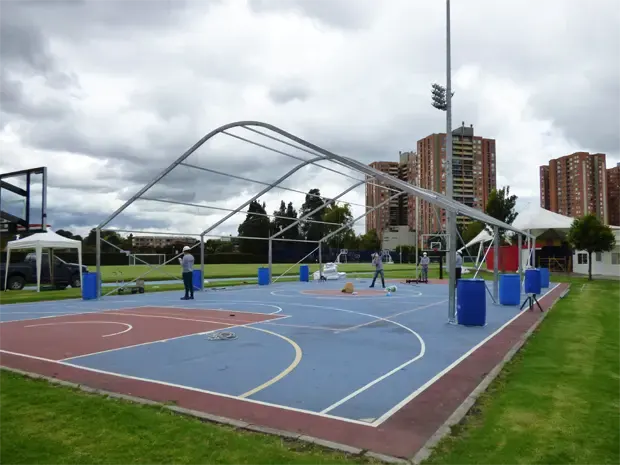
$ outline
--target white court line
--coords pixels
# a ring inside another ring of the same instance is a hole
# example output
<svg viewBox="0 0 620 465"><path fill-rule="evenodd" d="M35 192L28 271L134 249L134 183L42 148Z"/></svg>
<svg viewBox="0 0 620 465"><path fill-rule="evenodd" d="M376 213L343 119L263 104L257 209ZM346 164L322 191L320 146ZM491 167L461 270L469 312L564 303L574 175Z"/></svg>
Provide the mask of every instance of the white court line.
<svg viewBox="0 0 620 465"><path fill-rule="evenodd" d="M480 347L496 335L525 312L529 310L528 306L511 319L475 346L460 357L447 367L425 383L419 388L396 405L373 422L371 426L378 427L407 404L455 367ZM556 284L553 288L550 289L538 300L541 301L560 284Z"/></svg>
<svg viewBox="0 0 620 465"><path fill-rule="evenodd" d="M204 331L163 339L141 343L115 348L100 351L62 359L61 361L65 361L107 353L153 344L177 340L193 336L204 335L210 334L221 330L221 328L205 331ZM262 323L260 320L256 322L251 322L243 324L236 324L234 325L228 324L226 329L240 328L255 324ZM189 321L196 321L217 324L223 324L220 322L216 322L204 320L199 320L185 319ZM273 321L289 318L289 316L281 316ZM159 316L162 318L169 318L171 317ZM133 315L136 316L146 316L144 315ZM149 316L153 318L153 315Z"/></svg>
<svg viewBox="0 0 620 465"><path fill-rule="evenodd" d="M126 323L107 321L83 321L79 322L66 322L48 323L23 326L26 328L46 326L62 325L67 324L115 324L122 325L128 328L124 330L119 332L100 336L103 337L108 337L122 334L127 332L133 329L132 325Z"/></svg>
<svg viewBox="0 0 620 465"><path fill-rule="evenodd" d="M387 322L398 326L413 334L418 340L421 346L419 354L415 357L402 364L391 371L376 379L370 383L364 386L348 396L336 402L320 412L322 414L326 414L338 406L356 396L370 387L375 384L390 376L401 369L415 362L424 356L426 348L423 338L416 332L412 329L404 325L394 321L374 315L366 313L345 309L334 307L322 306L306 304L296 304L297 306L322 309L325 310L333 310L370 317L375 319L375 321L379 320Z"/></svg>
<svg viewBox="0 0 620 465"><path fill-rule="evenodd" d="M58 361L30 355L12 352L0 349L0 353L4 353L12 355L52 363L92 372L116 377L166 386L216 396L222 397L264 406L316 416L369 427L373 425L361 421L319 413L313 411L295 408L266 402L227 394L220 393L192 387L161 381L121 374L82 366L70 363L65 360Z"/></svg>
<svg viewBox="0 0 620 465"><path fill-rule="evenodd" d="M384 296L386 295L378 294L369 296L359 295L350 296L346 297L333 295L335 296L306 293L302 291L284 291L285 292L292 292L288 295L282 294L282 291L271 291L270 294L276 297L298 298L300 295L308 297L312 297L318 300L361 300L376 299L381 297L385 297L391 300L400 300L407 299L411 297L419 297L423 295L420 291L414 291L405 295L392 295L389 297Z"/></svg>
<svg viewBox="0 0 620 465"><path fill-rule="evenodd" d="M187 310L198 310L230 312L259 315L264 313L221 308L219 309L182 306L166 305L149 305L151 306L130 307L133 308L171 308ZM282 307L277 305L260 303L257 301L245 301L235 300L231 301L211 300L200 300L195 303L198 305L206 303L229 304L244 304L251 303L255 305L270 307L278 310L270 313L266 313L266 315L270 315L279 313L283 311Z"/></svg>
<svg viewBox="0 0 620 465"><path fill-rule="evenodd" d="M394 314L388 315L384 318L392 318L403 315L412 313L413 312L431 307L442 304L449 300L443 300L426 305L422 306L409 310L401 312ZM361 328L375 323L379 320L372 321L360 324L343 329L337 331L336 334L352 330Z"/></svg>

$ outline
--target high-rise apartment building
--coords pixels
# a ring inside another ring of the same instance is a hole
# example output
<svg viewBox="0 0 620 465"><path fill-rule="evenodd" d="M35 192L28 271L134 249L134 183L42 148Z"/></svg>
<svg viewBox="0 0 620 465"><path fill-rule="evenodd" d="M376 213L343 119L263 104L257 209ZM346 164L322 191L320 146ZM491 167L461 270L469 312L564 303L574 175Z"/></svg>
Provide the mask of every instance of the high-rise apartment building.
<svg viewBox="0 0 620 465"><path fill-rule="evenodd" d="M496 188L496 143L494 139L489 139L475 135L473 125L466 127L464 123L452 132L453 144L453 198L458 201L473 208L484 211L491 191ZM445 155L446 133L441 134L432 134L417 142L417 150L421 176L420 187L445 194L446 190L445 165ZM421 219L421 234L428 234L440 231L445 228L446 221L444 212L426 202L422 202L420 215ZM459 224L466 225L472 220L461 216L456 219Z"/></svg>
<svg viewBox="0 0 620 465"><path fill-rule="evenodd" d="M549 175L549 166L545 165L540 166L540 206L547 210L551 210L550 206Z"/></svg>
<svg viewBox="0 0 620 465"><path fill-rule="evenodd" d="M615 226L620 226L620 163L617 163L617 166L607 169L607 182L608 202L609 224Z"/></svg>
<svg viewBox="0 0 620 465"><path fill-rule="evenodd" d="M390 226L400 226L414 223L410 221L411 213L411 200L404 195L392 199L381 207L368 214L366 218L366 231L376 230L380 238L385 229ZM414 183L415 174L417 169L415 152L399 152L399 162L380 161L371 163L370 166L406 182ZM373 180L372 185L366 184L366 208L371 208L380 204L385 201L396 193L395 189L379 181Z"/></svg>
<svg viewBox="0 0 620 465"><path fill-rule="evenodd" d="M453 196L456 200L479 210L484 210L491 191L496 188L496 163L495 140L475 136L473 126L467 127L463 123L462 127L455 129L452 134L453 140ZM446 134L431 134L417 142L417 152L399 152L399 162L373 162L370 166L387 173L407 182L436 192L445 193L445 150ZM416 202L414 196L403 196L368 214L366 222L366 231L375 229L381 238L386 227L408 225L411 230L416 229ZM420 234L430 234L440 231L445 225L445 217L442 211L424 201L420 201ZM371 185L366 185L366 207L372 207L379 204L392 194ZM470 219L459 216L458 223L468 223Z"/></svg>
<svg viewBox="0 0 620 465"><path fill-rule="evenodd" d="M608 204L606 158L605 154L600 153L592 154L585 152L577 152L556 159L550 160L548 165L540 166L540 189L541 207L560 214L572 217L579 217L589 214L594 214L607 225L609 221L608 210Z"/></svg>

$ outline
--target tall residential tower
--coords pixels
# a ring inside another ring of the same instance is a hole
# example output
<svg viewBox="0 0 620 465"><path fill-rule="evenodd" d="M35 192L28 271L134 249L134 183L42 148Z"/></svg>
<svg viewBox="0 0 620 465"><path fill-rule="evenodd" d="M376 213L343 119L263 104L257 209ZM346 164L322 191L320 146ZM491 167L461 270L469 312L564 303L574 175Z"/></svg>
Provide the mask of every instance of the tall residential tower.
<svg viewBox="0 0 620 465"><path fill-rule="evenodd" d="M589 214L594 214L605 224L609 224L609 218L607 184L606 155L601 153L592 154L585 152L577 152L572 154L550 160L548 165L540 166L540 197L541 207L557 213L571 217L579 217Z"/></svg>

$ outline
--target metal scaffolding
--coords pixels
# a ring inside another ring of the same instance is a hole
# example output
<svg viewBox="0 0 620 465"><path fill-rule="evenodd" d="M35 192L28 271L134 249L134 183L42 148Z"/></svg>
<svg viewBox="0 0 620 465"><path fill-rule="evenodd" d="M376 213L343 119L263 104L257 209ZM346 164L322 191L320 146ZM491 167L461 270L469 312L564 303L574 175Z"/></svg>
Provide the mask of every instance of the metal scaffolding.
<svg viewBox="0 0 620 465"><path fill-rule="evenodd" d="M299 262L318 251L319 267L322 263L322 247L329 239L369 214L402 195L412 195L454 215L464 215L493 227L496 231L500 228L531 238L529 234L441 194L424 189L396 178L351 158L338 155L267 123L255 121L239 121L222 126L208 133L185 152L96 227L96 265L99 282L97 298L101 298L101 256L102 230L138 199L164 204L208 209L227 212L224 217L196 232L184 236L196 236L200 240L190 248L200 247L200 267L204 278L205 261L205 237L220 237L213 232L237 214L275 217L270 215L245 211L249 205L274 189L281 189L311 196L311 194L281 184L305 167L312 166L334 173L353 182L334 197L319 196L322 202L320 206L302 216L268 237L235 237L241 239L268 240L268 261L270 282L274 281L272 274L273 242L279 241L315 243L317 247ZM272 182L260 181L187 162L186 160L204 144L220 134L297 161L296 165ZM180 166L201 173L209 173L263 186L261 190L236 208L231 209L209 205L158 198L152 195L146 195L152 188L176 168ZM363 185L388 191L384 201L372 207L365 206L365 212L346 224L317 221L313 215L337 202L342 202L342 197ZM317 241L283 238L283 232L304 223L321 223L337 229L330 232ZM151 269L131 282L136 281L152 271L178 259L183 253L179 253L161 265L148 265ZM248 136L261 137L261 143L230 132L234 128L246 131ZM494 293L496 297L498 255L495 253L495 278ZM449 320L453 320L455 312L453 299L450 301ZM457 238L451 237L449 243L456 250ZM455 286L454 273L450 273L450 286ZM266 144L278 142L278 149ZM114 229L119 232L131 232L126 229ZM106 296L117 290L113 288ZM290 148L296 152L290 154ZM204 279L201 288L204 289Z"/></svg>

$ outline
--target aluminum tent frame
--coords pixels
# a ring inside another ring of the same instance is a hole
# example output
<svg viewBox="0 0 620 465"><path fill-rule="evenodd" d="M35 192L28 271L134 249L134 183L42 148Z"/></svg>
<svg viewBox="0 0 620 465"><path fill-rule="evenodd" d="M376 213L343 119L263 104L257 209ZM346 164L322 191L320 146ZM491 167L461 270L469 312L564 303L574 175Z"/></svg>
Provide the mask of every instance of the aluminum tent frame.
<svg viewBox="0 0 620 465"><path fill-rule="evenodd" d="M204 136L96 227L97 246L96 261L98 275L101 280L101 230L138 199L149 200L156 200L142 196L179 165L209 172L215 171L185 163L186 159L208 141L219 134L223 134L268 150L299 160L299 164L271 183L258 182L266 187L234 210L199 233L201 241L191 248L200 245L201 267L204 277L204 238L209 237L211 232L265 194L275 188L289 189L278 185L306 166L313 165L352 179L357 183L348 187L336 197L329 199L319 208L296 221L286 229L307 220L315 212L326 207L347 193L365 183L387 190L390 194L388 200L403 195L412 195L456 215L463 215L490 225L496 230L500 228L511 231L520 236L531 237L527 232L523 231L439 193L433 192L405 182L351 158L336 154L268 123L256 121L238 121L218 127ZM291 154L228 132L234 128L239 128L311 155L311 159ZM319 163L324 161L328 161L366 176L364 180L343 173L341 169L334 169ZM269 262L271 266L271 245L273 240L287 240L280 237L281 231L268 238L253 238L269 240ZM454 322L455 308L452 300L449 311L449 320ZM319 258L322 243L336 233L332 233L318 241ZM380 207L382 204L366 210L365 214L355 219L354 222ZM450 285L455 286L455 275L450 272ZM450 244L457 244L456 238L451 238ZM495 277L497 282L497 259L496 257ZM101 297L101 286L98 286L98 297ZM225 173L218 173L232 177L236 176ZM166 263L172 262L179 254Z"/></svg>

